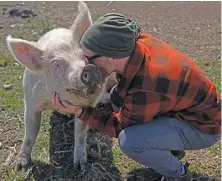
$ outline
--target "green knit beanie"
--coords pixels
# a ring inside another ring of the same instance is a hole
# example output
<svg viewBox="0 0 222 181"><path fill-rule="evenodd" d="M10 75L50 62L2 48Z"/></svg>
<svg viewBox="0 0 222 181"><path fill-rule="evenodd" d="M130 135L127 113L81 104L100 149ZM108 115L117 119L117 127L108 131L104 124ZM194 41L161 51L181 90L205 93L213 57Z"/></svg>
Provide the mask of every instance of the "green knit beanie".
<svg viewBox="0 0 222 181"><path fill-rule="evenodd" d="M81 41L86 48L100 55L113 58L121 58L126 57L131 55L135 47L136 42L136 38L137 38L140 32L140 28L135 21L132 20L121 14L115 13L109 13L101 17L89 28L87 30L84 34Z"/></svg>

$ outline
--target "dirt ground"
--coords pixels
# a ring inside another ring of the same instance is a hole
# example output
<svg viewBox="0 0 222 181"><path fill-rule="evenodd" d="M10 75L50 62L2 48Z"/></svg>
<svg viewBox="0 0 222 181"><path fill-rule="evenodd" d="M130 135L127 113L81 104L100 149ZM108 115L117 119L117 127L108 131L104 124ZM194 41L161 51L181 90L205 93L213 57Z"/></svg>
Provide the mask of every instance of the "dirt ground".
<svg viewBox="0 0 222 181"><path fill-rule="evenodd" d="M115 2L110 5L109 6L107 1L93 2L86 2L90 9L94 21L95 20L102 15L109 12L117 12L122 13L132 18L138 22L144 32L152 34L170 43L178 49L186 53L194 59L216 59L220 60L221 47L220 46L220 34L221 30L220 26L221 18L221 3L219 2L171 2L131 2L133 1L125 2ZM25 2L24 4L17 2L4 2L0 2L0 14L6 13L0 16L1 49L5 49L5 36L11 33L12 35L21 32L27 35L27 37L38 37L38 34L31 32L30 34L30 27L22 20L8 18L7 10L13 7L20 7L18 6L30 7L39 16L45 17L51 21L55 22L56 26L61 27L69 27L72 23L77 14L77 2ZM15 24L18 26L11 26Z"/></svg>
<svg viewBox="0 0 222 181"><path fill-rule="evenodd" d="M176 48L184 52L195 60L202 61L220 61L221 57L221 2L129 2L114 2L110 5L105 1L95 2L86 2L90 10L93 20L95 20L102 15L109 12L116 12L124 14L136 20L141 27L143 32L150 33L171 44ZM40 160L34 162L31 172L26 175L25 180L62 180L91 181L95 180L102 181L118 180L131 181L144 181L148 179L139 170L135 170L131 173L125 174L125 170L121 171L119 168L122 164L123 168L132 163L124 157L116 162L121 165L116 166L114 157L118 157L119 152L112 153L112 149L118 145L116 141L91 129L89 131L88 143L89 171L78 174L73 172L72 162L73 136L73 122L69 122L70 119L55 112L49 119L47 127L49 142L49 157L50 163L44 163ZM7 52L5 38L9 33L13 36L20 37L30 40L37 40L41 34L53 27L70 27L77 14L77 2L8 2L0 1L0 52ZM0 141L8 139L7 144L11 147L17 143L17 150L21 143L24 128L19 121L14 124L13 118L10 123L3 123L8 120L0 121ZM212 165L208 175L216 176L216 180L219 180L220 174L213 174L214 167L221 164L215 163L220 161L217 156L207 152L201 151L197 153L192 151L187 158L191 162L195 159L202 164L206 164L214 159L213 156L217 158ZM37 14L36 19L41 19L41 21L30 21L26 19L16 18L10 18L8 12L14 7L27 7ZM0 162L5 161L8 152L1 150L0 144ZM2 180L17 180L7 177L9 170L4 168ZM200 175L196 180L210 180ZM206 157L205 162L197 159L204 156ZM13 117L13 111L6 114ZM67 150L65 153L59 150ZM20 111L19 115L23 115Z"/></svg>

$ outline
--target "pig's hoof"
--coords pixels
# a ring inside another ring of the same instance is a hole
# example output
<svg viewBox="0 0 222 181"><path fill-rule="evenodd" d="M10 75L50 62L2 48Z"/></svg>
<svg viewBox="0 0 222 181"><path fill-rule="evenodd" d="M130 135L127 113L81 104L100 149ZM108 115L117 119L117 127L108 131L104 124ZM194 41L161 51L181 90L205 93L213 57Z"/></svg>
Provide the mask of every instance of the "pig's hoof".
<svg viewBox="0 0 222 181"><path fill-rule="evenodd" d="M80 171L84 171L86 169L87 165L87 161L84 159L82 160L74 161L74 171L78 171L76 172Z"/></svg>
<svg viewBox="0 0 222 181"><path fill-rule="evenodd" d="M80 170L80 166L79 162L75 163L74 161L74 170L75 172L79 172Z"/></svg>
<svg viewBox="0 0 222 181"><path fill-rule="evenodd" d="M15 169L17 170L15 171L23 170L21 171L26 171L29 166L31 161L31 157L26 155L24 152L23 154L19 154L19 156L17 158L16 165Z"/></svg>
<svg viewBox="0 0 222 181"><path fill-rule="evenodd" d="M87 170L86 169L87 165L87 161L85 160L81 162L80 160L80 165L81 171Z"/></svg>

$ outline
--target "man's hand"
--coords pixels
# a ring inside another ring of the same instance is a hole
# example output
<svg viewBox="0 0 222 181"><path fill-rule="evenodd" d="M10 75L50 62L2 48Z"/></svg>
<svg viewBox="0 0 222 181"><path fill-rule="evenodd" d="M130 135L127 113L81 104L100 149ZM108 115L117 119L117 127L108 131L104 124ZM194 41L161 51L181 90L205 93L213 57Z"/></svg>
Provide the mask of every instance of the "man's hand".
<svg viewBox="0 0 222 181"><path fill-rule="evenodd" d="M57 110L61 112L73 114L80 115L82 111L82 108L79 106L74 105L70 103L67 101L61 101L59 97L59 94L55 92L53 92L52 95L52 100L51 98L53 106L56 110Z"/></svg>

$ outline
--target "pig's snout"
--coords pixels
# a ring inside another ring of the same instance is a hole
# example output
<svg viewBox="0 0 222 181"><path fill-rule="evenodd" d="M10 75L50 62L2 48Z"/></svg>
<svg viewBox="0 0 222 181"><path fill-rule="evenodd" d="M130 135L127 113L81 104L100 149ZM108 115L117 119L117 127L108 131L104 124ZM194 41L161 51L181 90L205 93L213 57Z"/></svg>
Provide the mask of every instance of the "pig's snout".
<svg viewBox="0 0 222 181"><path fill-rule="evenodd" d="M102 79L100 71L99 72L95 65L91 64L89 64L85 66L82 72L81 76L81 80L85 85L89 87L93 87L97 85L101 82L101 77Z"/></svg>

